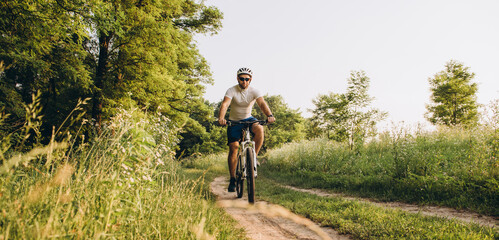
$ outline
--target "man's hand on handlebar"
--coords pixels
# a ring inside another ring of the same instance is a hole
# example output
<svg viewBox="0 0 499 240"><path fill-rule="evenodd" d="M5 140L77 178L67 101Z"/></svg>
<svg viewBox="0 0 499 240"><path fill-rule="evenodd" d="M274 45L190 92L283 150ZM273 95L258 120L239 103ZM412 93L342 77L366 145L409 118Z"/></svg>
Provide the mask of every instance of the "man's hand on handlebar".
<svg viewBox="0 0 499 240"><path fill-rule="evenodd" d="M221 126L223 126L227 125L227 122L225 118L219 118L219 120L218 121Z"/></svg>
<svg viewBox="0 0 499 240"><path fill-rule="evenodd" d="M268 123L271 124L275 122L275 117L273 116L271 116L267 118Z"/></svg>

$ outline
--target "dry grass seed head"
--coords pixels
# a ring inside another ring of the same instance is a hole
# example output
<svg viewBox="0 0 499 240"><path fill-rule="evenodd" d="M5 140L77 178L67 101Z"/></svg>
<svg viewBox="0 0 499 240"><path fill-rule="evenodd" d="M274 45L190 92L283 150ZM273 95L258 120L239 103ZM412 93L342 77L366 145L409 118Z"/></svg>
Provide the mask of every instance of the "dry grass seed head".
<svg viewBox="0 0 499 240"><path fill-rule="evenodd" d="M30 191L26 198L26 203L30 204L38 202L42 199L46 192L48 192L52 187L59 186L64 186L68 183L70 178L74 171L74 167L71 165L66 163L59 168L53 178L49 182L43 183L38 183L33 186ZM63 194L60 200L64 201L62 202L70 201L71 196L68 188L67 194Z"/></svg>
<svg viewBox="0 0 499 240"><path fill-rule="evenodd" d="M75 170L73 166L67 163L66 163L60 167L55 175L51 181L51 185L54 186L63 186L65 185L69 182L70 178L74 171Z"/></svg>

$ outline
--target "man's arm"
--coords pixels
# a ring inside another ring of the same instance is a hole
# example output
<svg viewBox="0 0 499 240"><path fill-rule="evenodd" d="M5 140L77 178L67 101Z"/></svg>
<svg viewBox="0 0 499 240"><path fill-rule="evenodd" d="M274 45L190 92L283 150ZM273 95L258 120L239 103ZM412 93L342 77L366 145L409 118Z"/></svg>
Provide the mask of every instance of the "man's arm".
<svg viewBox="0 0 499 240"><path fill-rule="evenodd" d="M264 99L263 97L260 97L256 99L256 101L259 107L262 111L268 118L268 122L271 123L275 122L275 117L273 116L271 111Z"/></svg>
<svg viewBox="0 0 499 240"><path fill-rule="evenodd" d="M220 108L219 115L219 116L218 120L220 125L224 126L226 125L226 121L225 116L228 108L231 102L231 98L225 96Z"/></svg>

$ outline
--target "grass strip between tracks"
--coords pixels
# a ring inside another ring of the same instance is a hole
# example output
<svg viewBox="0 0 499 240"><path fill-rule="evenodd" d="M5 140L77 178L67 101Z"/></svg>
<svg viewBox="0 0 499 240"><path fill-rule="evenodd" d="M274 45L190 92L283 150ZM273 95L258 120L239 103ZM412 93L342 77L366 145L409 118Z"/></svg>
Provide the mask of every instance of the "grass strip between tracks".
<svg viewBox="0 0 499 240"><path fill-rule="evenodd" d="M499 239L499 234L495 229L481 226L474 224L464 223L454 220L425 216L418 214L408 213L401 210L387 209L367 203L333 197L322 197L310 194L295 191L281 187L263 177L259 177L257 183L257 197L263 200L278 204L283 206L298 214L302 215L324 226L329 226L344 234L349 234L358 239Z"/></svg>

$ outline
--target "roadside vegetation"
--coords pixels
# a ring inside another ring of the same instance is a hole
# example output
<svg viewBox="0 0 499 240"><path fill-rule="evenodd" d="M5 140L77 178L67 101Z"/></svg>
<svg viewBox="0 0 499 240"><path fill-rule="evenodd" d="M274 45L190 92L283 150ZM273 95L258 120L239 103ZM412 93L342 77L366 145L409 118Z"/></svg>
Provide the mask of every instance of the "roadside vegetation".
<svg viewBox="0 0 499 240"><path fill-rule="evenodd" d="M197 187L203 194L207 199L215 200L215 196L213 194L210 189L210 184L215 178L219 176L228 174L227 159L226 153L215 153L217 154L201 155L196 155L185 158L180 162L181 169L182 173L186 178L194 181L198 179L203 179Z"/></svg>
<svg viewBox="0 0 499 240"><path fill-rule="evenodd" d="M14 140L12 134L2 140L2 163L0 185L0 215L0 239L99 238L128 239L146 238L153 239L240 239L245 238L241 230L234 228L234 221L220 209L200 190L203 182L203 175L188 178L174 159L173 148L178 141L175 134L178 129L166 117L159 115L147 115L139 111L120 111L109 123L98 137L88 142L77 133L60 141L54 140L47 145L38 145L25 154L14 151L21 145L10 145ZM25 125L19 132L32 133L38 131L35 125ZM70 136L64 131L62 136Z"/></svg>
<svg viewBox="0 0 499 240"><path fill-rule="evenodd" d="M418 131L411 133L403 128L381 135L377 139L351 150L349 144L320 139L292 143L268 152L268 162L262 170L266 175L277 181L302 187L330 189L358 196L375 198L388 201L402 201L414 203L443 205L460 209L470 209L484 214L499 216L499 167L498 163L499 141L497 128L485 125L483 127L470 129L456 128L441 128L434 132Z"/></svg>

